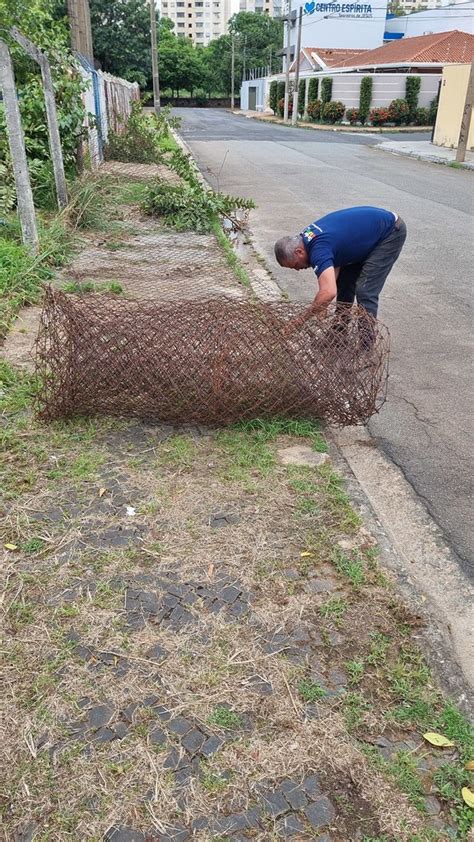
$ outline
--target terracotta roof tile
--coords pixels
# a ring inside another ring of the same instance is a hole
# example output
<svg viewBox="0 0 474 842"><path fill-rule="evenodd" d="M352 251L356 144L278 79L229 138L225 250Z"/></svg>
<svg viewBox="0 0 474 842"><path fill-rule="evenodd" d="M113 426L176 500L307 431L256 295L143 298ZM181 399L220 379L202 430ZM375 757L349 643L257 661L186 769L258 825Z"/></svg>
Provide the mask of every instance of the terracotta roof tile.
<svg viewBox="0 0 474 842"><path fill-rule="evenodd" d="M393 64L399 62L404 64L412 62L457 63L470 63L474 54L474 35L456 30L447 32L404 38L378 48L360 53L354 58L348 57L339 62L338 67L354 67L374 65Z"/></svg>

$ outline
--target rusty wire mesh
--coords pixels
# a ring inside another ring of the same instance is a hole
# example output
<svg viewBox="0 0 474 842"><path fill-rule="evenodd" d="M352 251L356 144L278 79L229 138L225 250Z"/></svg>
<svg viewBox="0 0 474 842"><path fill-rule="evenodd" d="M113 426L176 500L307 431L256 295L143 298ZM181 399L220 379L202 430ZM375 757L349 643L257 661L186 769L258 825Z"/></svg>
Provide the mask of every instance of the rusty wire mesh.
<svg viewBox="0 0 474 842"><path fill-rule="evenodd" d="M287 336L283 331L285 324L301 312L305 307L281 302L265 304L237 299L218 298L190 301L153 301L120 299L98 295L68 295L50 288L46 292L37 345L37 371L41 385L38 397L38 414L45 420L95 414L125 415L171 422L189 422L215 425L253 417L279 416L320 419L342 426L366 422L380 407L385 398L389 342L387 329L361 309L353 308L321 320L313 318Z"/></svg>

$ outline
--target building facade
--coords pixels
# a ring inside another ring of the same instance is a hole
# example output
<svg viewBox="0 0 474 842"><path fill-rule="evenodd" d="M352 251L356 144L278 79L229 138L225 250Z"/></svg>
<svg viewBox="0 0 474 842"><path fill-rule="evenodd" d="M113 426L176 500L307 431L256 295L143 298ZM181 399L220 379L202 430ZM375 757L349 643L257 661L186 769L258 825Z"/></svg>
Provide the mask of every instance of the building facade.
<svg viewBox="0 0 474 842"><path fill-rule="evenodd" d="M219 37L227 32L227 23L232 14L231 7L231 0L161 0L161 15L173 20L175 33L179 36L191 39L196 46L205 46L212 40Z"/></svg>
<svg viewBox="0 0 474 842"><path fill-rule="evenodd" d="M267 14L272 17L279 17L283 14L282 5L282 0L240 0L239 5L239 11L254 12L258 12Z"/></svg>
<svg viewBox="0 0 474 842"><path fill-rule="evenodd" d="M370 49L383 44L387 9L387 0L363 0L363 2L346 2L339 0L332 2L321 2L317 0L306 0L306 2L298 2L292 13L292 26L290 32L290 46L294 52L297 40L297 23L300 6L303 8L301 39L301 47L309 47L315 44L323 48Z"/></svg>

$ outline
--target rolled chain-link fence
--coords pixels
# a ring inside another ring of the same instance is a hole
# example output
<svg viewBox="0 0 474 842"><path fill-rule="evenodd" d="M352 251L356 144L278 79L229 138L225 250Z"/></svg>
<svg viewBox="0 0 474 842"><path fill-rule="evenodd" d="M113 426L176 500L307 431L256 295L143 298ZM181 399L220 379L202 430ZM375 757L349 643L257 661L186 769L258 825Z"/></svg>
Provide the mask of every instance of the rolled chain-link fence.
<svg viewBox="0 0 474 842"><path fill-rule="evenodd" d="M161 301L134 300L98 295L67 295L51 288L46 291L37 346L37 370L40 386L37 407L40 416L46 420L83 415L107 414L137 417L177 423L223 424L247 418L278 416L324 420L340 426L364 423L379 409L385 398L389 343L388 330L361 308L340 310L324 319L314 318L288 331L289 324L305 310L304 306L284 302L266 303L221 297L208 299Z"/></svg>

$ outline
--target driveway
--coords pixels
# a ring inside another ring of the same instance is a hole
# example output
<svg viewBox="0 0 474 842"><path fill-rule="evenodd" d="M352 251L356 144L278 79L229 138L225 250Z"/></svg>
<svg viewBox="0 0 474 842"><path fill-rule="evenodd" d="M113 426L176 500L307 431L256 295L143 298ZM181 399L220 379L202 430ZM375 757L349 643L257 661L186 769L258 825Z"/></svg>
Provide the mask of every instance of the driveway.
<svg viewBox="0 0 474 842"><path fill-rule="evenodd" d="M409 231L406 246L384 290L379 316L390 328L392 339L391 373L388 402L370 424L370 432L382 449L399 466L444 533L466 574L472 573L472 522L469 501L472 471L472 378L470 374L472 317L470 307L472 267L473 201L471 172L394 156L376 149L377 144L400 135L361 134L306 130L259 122L212 109L176 109L183 122L181 132L209 181L220 190L255 199L258 208L251 213L251 227L257 248L264 254L280 285L292 299L310 300L316 291L312 271L297 273L279 268L273 257L273 241L285 233L294 233L319 216L343 206L372 204L396 210L405 220ZM410 134L410 139L427 140L427 134Z"/></svg>

